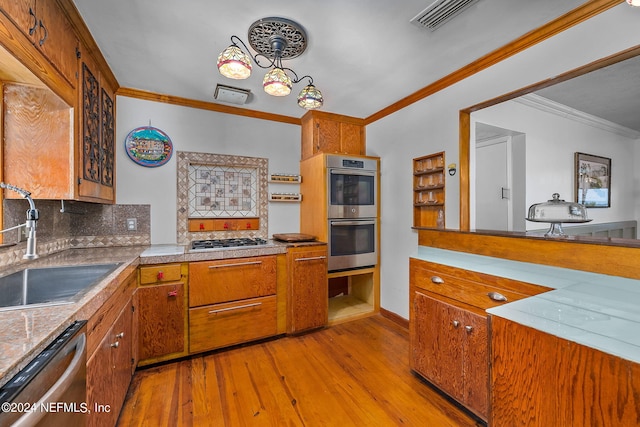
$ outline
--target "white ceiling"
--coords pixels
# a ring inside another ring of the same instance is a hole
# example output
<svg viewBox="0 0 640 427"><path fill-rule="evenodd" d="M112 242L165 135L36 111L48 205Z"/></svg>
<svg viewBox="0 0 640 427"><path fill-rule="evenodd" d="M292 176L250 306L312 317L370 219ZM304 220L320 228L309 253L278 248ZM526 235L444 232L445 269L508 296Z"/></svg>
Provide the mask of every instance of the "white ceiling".
<svg viewBox="0 0 640 427"><path fill-rule="evenodd" d="M324 111L363 118L367 117L507 43L582 4L585 0L480 0L433 32L416 26L408 22L434 0L325 0L321 1L303 0L242 0L231 2L204 0L73 0L89 28L121 86L198 100L214 102L213 94L217 83L249 89L252 93L244 108L300 118L306 111L297 106L295 96L304 84L295 85L293 94L285 98L271 97L261 90L263 71L256 67L248 80L229 80L220 75L215 67L218 54L229 45L231 35L238 35L246 44L248 27L259 18L278 16L294 20L304 26L309 38L307 50L299 57L285 62L285 66L292 68L300 75L310 74L325 97Z"/></svg>

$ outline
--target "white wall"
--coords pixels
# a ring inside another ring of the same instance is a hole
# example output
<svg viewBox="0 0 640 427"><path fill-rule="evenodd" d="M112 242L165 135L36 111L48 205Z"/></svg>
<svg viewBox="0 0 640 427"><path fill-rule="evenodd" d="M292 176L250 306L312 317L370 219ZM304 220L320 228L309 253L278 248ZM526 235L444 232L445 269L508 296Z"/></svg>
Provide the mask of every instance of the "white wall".
<svg viewBox="0 0 640 427"><path fill-rule="evenodd" d="M413 157L441 151L446 151L446 163L458 163L459 110L554 76L640 43L640 34L637 30L639 14L624 3L500 63L476 74L423 100L367 126L367 154L381 156L382 226L381 307L408 319L408 258L416 250L417 233L412 230L411 161ZM459 223L459 175L446 179L446 224L448 228L457 228Z"/></svg>
<svg viewBox="0 0 640 427"><path fill-rule="evenodd" d="M558 192L565 201L574 201L574 152L580 152L610 158L612 162L612 180L611 207L588 209L588 215L593 224L598 223L631 220L638 220L635 205L633 179L628 179L637 173L632 154L638 141L513 101L509 101L472 113L472 120L520 132L526 134L526 166L527 174L525 206L550 200L551 194ZM527 223L527 230L546 228L545 224Z"/></svg>
<svg viewBox="0 0 640 427"><path fill-rule="evenodd" d="M151 125L162 130L171 138L175 151L186 151L267 158L269 162L269 173L299 173L301 126L255 119L119 96L117 100L116 159L116 190L118 204L149 204L151 208L151 244L176 243L177 197L176 159L174 155L166 165L154 168L141 167L129 159L124 148L124 141L128 133L136 127ZM268 234L299 231L299 203L269 203L269 215ZM299 186L288 184L269 184L269 192L298 192Z"/></svg>

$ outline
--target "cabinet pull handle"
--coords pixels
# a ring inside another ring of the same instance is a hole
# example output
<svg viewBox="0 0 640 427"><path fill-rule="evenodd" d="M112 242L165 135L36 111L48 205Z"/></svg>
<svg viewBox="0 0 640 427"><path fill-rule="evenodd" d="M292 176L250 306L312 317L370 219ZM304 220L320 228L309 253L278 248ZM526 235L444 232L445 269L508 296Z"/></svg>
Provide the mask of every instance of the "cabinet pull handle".
<svg viewBox="0 0 640 427"><path fill-rule="evenodd" d="M507 297L506 297L500 293L496 292L489 292L487 295L489 298L495 301L504 302L508 301Z"/></svg>
<svg viewBox="0 0 640 427"><path fill-rule="evenodd" d="M458 328L460 324L460 322L456 320L455 319L452 323L452 324L454 328Z"/></svg>
<svg viewBox="0 0 640 427"><path fill-rule="evenodd" d="M178 291L176 290L172 291L169 291L168 293L168 297L176 297L178 293Z"/></svg>
<svg viewBox="0 0 640 427"><path fill-rule="evenodd" d="M254 265L258 265L262 264L262 261L252 261L254 262L249 262L235 263L227 264L213 265L208 267L209 269L213 269L229 267L243 266Z"/></svg>
<svg viewBox="0 0 640 427"><path fill-rule="evenodd" d="M258 303L253 303L239 306L229 307L220 309L212 310L207 313L211 314L215 314L223 312L235 310L252 307L259 306L263 303L259 302L256 302Z"/></svg>
<svg viewBox="0 0 640 427"><path fill-rule="evenodd" d="M444 280L441 277L437 276L432 276L431 278L431 282L435 284L444 284Z"/></svg>
<svg viewBox="0 0 640 427"><path fill-rule="evenodd" d="M43 29L44 31L44 35L39 41L39 45L42 46L45 42L48 37L48 31L46 27L42 22L41 20L39 23L39 27Z"/></svg>
<svg viewBox="0 0 640 427"><path fill-rule="evenodd" d="M32 18L33 16L33 24L29 29L28 31L29 35L33 35L37 27L38 23L37 17L36 16L32 8L30 6L29 10L29 14Z"/></svg>
<svg viewBox="0 0 640 427"><path fill-rule="evenodd" d="M468 325L464 327L466 328L465 329L467 333L471 333L473 331L473 327Z"/></svg>
<svg viewBox="0 0 640 427"><path fill-rule="evenodd" d="M317 260L326 259L326 256L317 256L313 257L297 258L294 260L297 262L308 261Z"/></svg>

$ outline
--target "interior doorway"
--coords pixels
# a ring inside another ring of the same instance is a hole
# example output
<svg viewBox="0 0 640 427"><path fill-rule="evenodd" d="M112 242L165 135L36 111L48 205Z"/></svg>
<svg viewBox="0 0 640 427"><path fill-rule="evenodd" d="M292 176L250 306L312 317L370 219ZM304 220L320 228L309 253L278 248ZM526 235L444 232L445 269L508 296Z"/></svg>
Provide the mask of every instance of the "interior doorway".
<svg viewBox="0 0 640 427"><path fill-rule="evenodd" d="M525 134L513 130L505 129L477 122L475 128L475 163L474 167L475 173L475 229L510 231L526 231L526 178L526 161L525 157L526 145L526 138Z"/></svg>

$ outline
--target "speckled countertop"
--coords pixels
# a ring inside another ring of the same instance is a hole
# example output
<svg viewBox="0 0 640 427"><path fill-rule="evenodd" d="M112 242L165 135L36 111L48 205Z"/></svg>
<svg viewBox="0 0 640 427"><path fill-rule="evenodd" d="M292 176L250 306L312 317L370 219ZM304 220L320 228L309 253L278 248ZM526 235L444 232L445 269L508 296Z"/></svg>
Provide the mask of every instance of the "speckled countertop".
<svg viewBox="0 0 640 427"><path fill-rule="evenodd" d="M325 244L320 242L286 243L269 240L267 245L229 249L219 249L191 252L178 245L163 245L70 249L16 265L0 269L0 277L7 275L25 268L32 268L89 264L120 263L118 267L84 293L80 294L73 303L46 307L0 311L0 387L10 379L75 320L87 320L108 299L121 282L141 264L155 264L198 261L266 255L285 253L288 247L295 246Z"/></svg>
<svg viewBox="0 0 640 427"><path fill-rule="evenodd" d="M74 303L45 307L0 311L0 386L5 383L60 334L68 326L74 321L89 318L108 298L120 282L137 268L140 254L146 247L121 247L78 249L70 249L0 270L0 276L4 276L25 268L32 268L88 264L121 263L117 268L76 299Z"/></svg>
<svg viewBox="0 0 640 427"><path fill-rule="evenodd" d="M640 364L640 315L638 309L640 305L640 281L619 277L535 264L420 246L413 257L431 262L549 287L554 290L486 310L489 314L499 316L564 339L579 343Z"/></svg>

